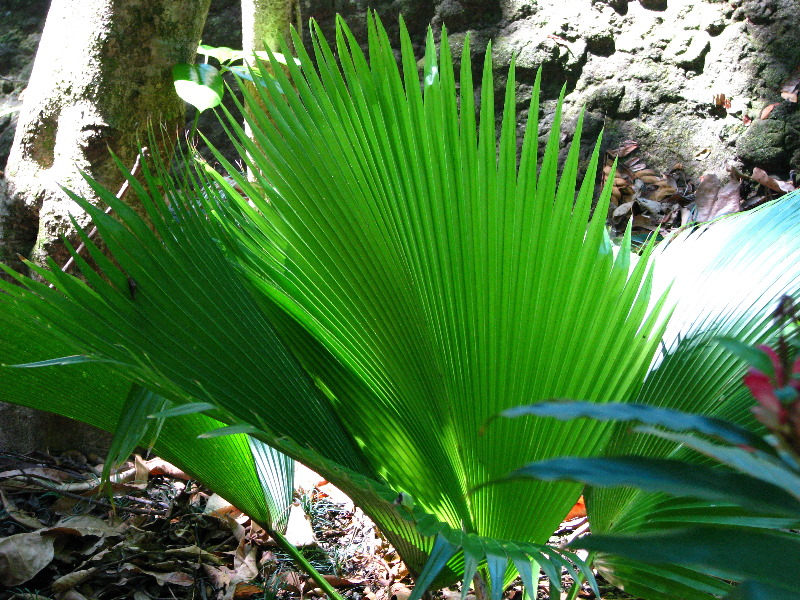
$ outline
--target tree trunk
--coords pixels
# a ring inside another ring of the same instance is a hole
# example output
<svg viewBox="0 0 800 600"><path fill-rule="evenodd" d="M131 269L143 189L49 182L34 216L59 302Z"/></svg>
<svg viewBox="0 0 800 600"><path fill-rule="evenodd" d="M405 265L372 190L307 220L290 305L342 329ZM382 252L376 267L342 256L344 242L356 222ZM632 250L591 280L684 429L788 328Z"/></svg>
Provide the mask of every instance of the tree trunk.
<svg viewBox="0 0 800 600"><path fill-rule="evenodd" d="M7 191L0 190L0 260L20 270L23 266L16 255L22 255L41 265L49 255L61 266L69 257L60 237L76 238L69 216L74 216L81 227L87 227L87 215L63 192L60 185L92 200L93 194L79 173L85 172L115 192L123 180L108 151L112 150L130 169L141 145L147 145L147 127L164 128L164 140L175 139L174 130L183 126L184 104L174 92L171 73L174 63L192 62L211 0L53 0L42 36L6 170ZM37 448L90 448L95 435L73 422L50 416L19 416L19 409L0 404L0 420L5 431L4 447L21 451Z"/></svg>
<svg viewBox="0 0 800 600"><path fill-rule="evenodd" d="M302 35L302 26L299 0L242 0L242 19L243 51L263 51L265 45L275 51L279 51L281 38L285 39L291 49L290 25L294 25L298 32Z"/></svg>
<svg viewBox="0 0 800 600"><path fill-rule="evenodd" d="M54 0L47 19L6 170L8 186L7 199L0 199L0 259L12 265L19 253L41 264L48 255L61 265L69 258L59 237L73 237L68 215L73 215L85 227L87 218L59 187L63 186L91 199L93 194L79 173L83 170L110 189L116 190L123 180L108 151L112 150L129 167L133 164L139 144L147 144L147 125L167 127L168 136L183 120L184 104L174 92L170 71L175 63L192 61L211 0Z"/></svg>

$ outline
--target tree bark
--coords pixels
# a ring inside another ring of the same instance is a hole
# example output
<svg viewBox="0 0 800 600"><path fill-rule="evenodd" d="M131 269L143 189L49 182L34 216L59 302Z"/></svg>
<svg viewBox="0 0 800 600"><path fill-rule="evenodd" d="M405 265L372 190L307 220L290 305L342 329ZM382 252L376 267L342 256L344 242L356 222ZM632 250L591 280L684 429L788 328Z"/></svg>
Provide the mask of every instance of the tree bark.
<svg viewBox="0 0 800 600"><path fill-rule="evenodd" d="M299 0L242 0L242 19L243 51L263 51L265 45L274 51L279 51L281 38L285 39L291 50L293 45L290 35L290 26L293 25L302 36L302 24Z"/></svg>
<svg viewBox="0 0 800 600"><path fill-rule="evenodd" d="M129 168L133 163L140 144L147 145L147 126L166 127L166 140L183 121L184 104L173 91L171 69L178 62L192 62L211 0L54 0L47 18L6 171L8 186L6 198L0 198L0 260L18 267L17 253L41 264L48 255L61 265L69 258L60 236L74 236L68 215L73 215L82 227L88 223L85 215L63 191L62 186L90 199L94 196L80 173L85 172L115 192L123 180L108 151L112 150Z"/></svg>
<svg viewBox="0 0 800 600"><path fill-rule="evenodd" d="M141 145L147 145L147 129L151 125L164 140L176 139L175 130L183 127L185 106L174 92L171 67L178 62L192 62L211 0L53 0L46 22L6 170L7 190L0 189L0 261L22 270L19 254L41 265L49 255L61 266L69 259L61 236L75 240L75 232L68 216L73 215L81 227L86 228L88 217L61 189L61 185L92 201L93 193L80 174L85 172L114 192L124 181L108 150L112 150L130 169ZM86 425L44 413L25 414L21 409L0 404L0 417L5 435L0 437L0 446L16 451L68 449L103 450L108 440Z"/></svg>

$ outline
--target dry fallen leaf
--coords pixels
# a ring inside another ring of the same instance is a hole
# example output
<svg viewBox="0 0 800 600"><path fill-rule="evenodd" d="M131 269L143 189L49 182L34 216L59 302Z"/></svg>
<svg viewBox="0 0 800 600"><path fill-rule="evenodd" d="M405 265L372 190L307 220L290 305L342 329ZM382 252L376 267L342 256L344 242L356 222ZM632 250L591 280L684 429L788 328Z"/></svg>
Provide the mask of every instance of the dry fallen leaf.
<svg viewBox="0 0 800 600"><path fill-rule="evenodd" d="M643 215L635 215L633 219L632 225L634 229L638 228L643 229L650 231L654 231L658 229L658 225L654 224L650 218Z"/></svg>
<svg viewBox="0 0 800 600"><path fill-rule="evenodd" d="M55 580L51 585L52 591L58 593L65 592L81 584L92 575L97 572L97 568L93 567L91 568L71 572Z"/></svg>
<svg viewBox="0 0 800 600"><path fill-rule="evenodd" d="M710 220L713 216L714 207L721 185L719 178L716 174L710 173L706 173L701 178L695 193L696 215L696 220L702 222Z"/></svg>
<svg viewBox="0 0 800 600"><path fill-rule="evenodd" d="M564 519L566 521L576 518L583 517L587 517L585 501L583 496L581 495L576 503L573 507L568 513Z"/></svg>
<svg viewBox="0 0 800 600"><path fill-rule="evenodd" d="M52 561L54 556L54 543L55 537L42 531L17 534L0 539L0 584L7 587L17 586L28 581L34 577Z"/></svg>
<svg viewBox="0 0 800 600"><path fill-rule="evenodd" d="M762 111L759 118L762 120L767 119L770 115L773 110L780 103L774 103L765 107Z"/></svg>
<svg viewBox="0 0 800 600"><path fill-rule="evenodd" d="M288 541L293 545L299 548L318 545L309 519L304 511L298 502L294 502L290 507L289 514L285 536Z"/></svg>
<svg viewBox="0 0 800 600"><path fill-rule="evenodd" d="M790 182L780 180L767 174L763 169L758 168L754 168L752 176L753 180L767 188L777 192L790 192L795 189L794 185Z"/></svg>
<svg viewBox="0 0 800 600"><path fill-rule="evenodd" d="M189 574L178 571L168 572L161 572L144 569L131 563L124 563L121 568L122 573L127 572L138 573L148 575L155 579L159 586L166 584L170 584L188 587L194 585L194 578Z"/></svg>
<svg viewBox="0 0 800 600"><path fill-rule="evenodd" d="M42 529L44 526L39 520L32 516L17 508L15 504L6 497L1 488L0 489L0 506L4 507L6 513L11 519L27 528L35 530Z"/></svg>
<svg viewBox="0 0 800 600"><path fill-rule="evenodd" d="M259 586L249 583L239 582L241 583L236 584L233 595L233 600L248 600L252 598L263 598L265 594L265 590Z"/></svg>
<svg viewBox="0 0 800 600"><path fill-rule="evenodd" d="M73 589L70 589L63 593L59 594L59 600L88 600L88 598L79 592ZM135 593L134 595L134 600L140 600ZM149 600L149 595L146 599Z"/></svg>
<svg viewBox="0 0 800 600"><path fill-rule="evenodd" d="M713 96L715 106L723 107L727 109L731 109L731 99L727 98L725 94L717 94Z"/></svg>
<svg viewBox="0 0 800 600"><path fill-rule="evenodd" d="M223 563L222 559L212 553L202 549L195 545L179 548L172 548L164 550L164 554L169 555L189 556L219 564Z"/></svg>
<svg viewBox="0 0 800 600"><path fill-rule="evenodd" d="M167 476L189 481L191 478L181 470L170 463L160 458L157 457L144 462L151 475L167 475Z"/></svg>
<svg viewBox="0 0 800 600"><path fill-rule="evenodd" d="M798 102L798 92L800 92L800 66L797 66L790 76L783 82L781 89L781 96L786 100L793 102Z"/></svg>
<svg viewBox="0 0 800 600"><path fill-rule="evenodd" d="M618 147L614 149L607 150L607 153L609 156L622 158L630 154L638 148L639 146L638 142L631 140L624 140Z"/></svg>
<svg viewBox="0 0 800 600"><path fill-rule="evenodd" d="M287 590L299 593L302 595L306 585L307 578L299 573L291 571L281 573L278 577L278 580L282 585Z"/></svg>

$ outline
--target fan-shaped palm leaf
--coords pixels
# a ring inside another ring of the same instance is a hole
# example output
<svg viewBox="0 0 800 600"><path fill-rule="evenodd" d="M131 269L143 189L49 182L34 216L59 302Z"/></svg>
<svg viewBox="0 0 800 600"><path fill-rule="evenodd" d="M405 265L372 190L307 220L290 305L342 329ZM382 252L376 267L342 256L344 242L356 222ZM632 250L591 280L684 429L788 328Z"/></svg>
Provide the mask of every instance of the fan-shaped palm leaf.
<svg viewBox="0 0 800 600"><path fill-rule="evenodd" d="M318 470L363 505L418 573L432 548L452 567L461 561L469 572L483 556L496 577L508 562L540 561L556 579L565 559L536 545L545 542L580 493L578 484L524 483L467 491L532 459L602 451L610 426L593 423L544 424L534 419L500 423L483 437L477 432L488 416L522 402L560 396L625 401L635 393L660 339L659 309L664 297L651 298L647 257L631 268L627 241L615 260L604 226L610 192L606 188L591 217L597 150L581 187L577 187L578 130L559 182L557 171L560 110L538 168L538 105L534 102L518 165L513 66L509 73L499 150L495 135L492 69L488 51L481 88L480 121L476 121L468 43L461 58L460 88L456 83L445 31L438 59L430 34L421 82L407 33L402 26L402 73L381 24L371 19L369 63L342 22L337 29L337 58L317 30L313 39L314 61L301 50L300 67L292 62L256 87L257 99L244 90L250 138L231 115L228 126L255 181L229 170L241 191L201 170L189 181L167 187L168 207L157 184L168 178L148 176L148 188L131 182L155 229L97 185L96 194L113 206L122 223L84 202L117 264L87 243L103 277L78 260L88 285L56 270L35 269L55 289L20 276L27 289L4 285L3 308L42 324L75 354L110 363L109 369L174 403L209 402L211 418L232 424ZM401 491L417 501L414 509L393 501ZM464 548L466 559L447 555Z"/></svg>

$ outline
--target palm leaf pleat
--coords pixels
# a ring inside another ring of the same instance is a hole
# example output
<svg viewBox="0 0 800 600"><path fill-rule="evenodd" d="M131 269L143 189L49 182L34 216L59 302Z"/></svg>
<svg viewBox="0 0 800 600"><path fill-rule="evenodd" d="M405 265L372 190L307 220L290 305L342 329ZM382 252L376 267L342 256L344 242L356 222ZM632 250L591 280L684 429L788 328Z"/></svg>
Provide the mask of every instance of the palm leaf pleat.
<svg viewBox="0 0 800 600"><path fill-rule="evenodd" d="M748 344L775 344L779 330L771 316L782 296L798 297L800 286L800 193L796 192L753 211L737 214L684 232L654 252L654 292L670 285L675 308L658 354L635 401L715 416L752 427L757 426L748 408L755 402L741 382L746 366L717 342L718 338L733 338ZM594 532L626 534L696 524L710 524L773 528L789 527L731 506L713 505L689 499L668 499L658 494L648 494L628 489L594 489L587 491L587 505ZM656 567L606 555L596 563L606 576L625 585L626 589L649 599L667 598L670 583L685 585L680 595L675 587L671 593L685 599L710 598L704 575L696 572L696 587L684 568L665 565ZM617 426L606 450L609 455L634 454L699 461L702 457L657 437L632 433L629 426ZM655 583L662 578L660 589Z"/></svg>
<svg viewBox="0 0 800 600"><path fill-rule="evenodd" d="M430 35L422 82L404 29L401 74L380 23L371 22L369 64L344 26L337 31L337 59L320 34L314 38L314 59L300 51L301 68L290 64L288 75L275 68L277 85L267 78L255 97L243 90L252 140L231 116L228 124L255 181L233 174L244 194L227 193L234 202L226 205L230 252L253 284L307 331L316 343L300 342L295 330L278 325L302 362L324 383L346 425L380 474L445 522L484 535L510 539L546 540L577 494L577 487L545 484L483 488L470 496L469 490L528 458L597 451L603 444L603 425L504 423L481 438L477 431L489 416L522 400L575 395L596 400L627 399L651 358L658 335L656 309L648 313L649 287L646 259L630 272L625 251L614 261L604 228L607 192L590 221L596 157L580 188L576 189L578 133L559 184L556 172L559 114L538 174L536 106L517 165L513 66L509 75L499 150L496 143L491 61L485 63L479 122L475 119L468 44L461 58L460 94L457 90L445 31L438 60ZM335 358L335 370L317 360L319 344ZM496 506L536 506L535 517Z"/></svg>
<svg viewBox="0 0 800 600"><path fill-rule="evenodd" d="M509 72L499 146L495 133L491 51L486 54L477 120L468 43L462 55L458 87L445 31L438 57L430 34L421 79L406 29L402 27L402 71L379 21L370 19L368 60L340 21L335 53L315 28L312 58L300 49L301 66L271 64L274 80L263 72L254 95L243 88L249 136L231 114L227 125L251 174L250 180L229 167L230 180L199 170L172 184L165 172L147 173L145 185L130 181L153 227L95 183L97 196L113 207L119 221L75 196L91 215L116 262L110 261L84 236L98 271L76 256L85 283L55 269L34 269L46 284L16 274L23 287L3 285L2 310L42 327L68 353L79 354L174 403L208 402L215 407L208 416L222 423L247 427L252 436L318 470L365 507L415 571L420 572L437 532L446 532L451 541L436 539L451 567L458 562L446 545L459 536L479 546L487 538L516 541L530 555L546 541L581 492L577 484L525 482L471 489L530 461L561 455L587 455L601 451L611 428L605 424L524 419L496 424L481 436L478 431L490 416L515 405L555 397L626 401L635 394L661 338L664 295L652 296L648 257L631 266L628 236L615 260L604 225L611 190L607 186L591 213L598 149L581 184L577 184L579 128L560 178L557 173L560 109L538 165L538 103L533 105L519 158L517 154L514 69ZM494 545L488 567L496 574L505 570L498 554L521 555L509 545ZM416 499L414 510L391 501L400 491Z"/></svg>
<svg viewBox="0 0 800 600"><path fill-rule="evenodd" d="M216 491L265 526L282 531L285 526L291 501L293 464L273 449L244 435L234 435L209 439L198 439L198 435L223 426L220 422L200 413L166 421L154 447L158 455L171 462L196 479L213 486ZM56 413L83 421L111 432L116 431L130 383L107 365L85 363L62 368L52 367L46 369L46 377L40 369L1 369L0 400ZM65 344L54 337L51 330L25 318L25 315L4 304L0 314L0 364L29 363L74 352L74 344Z"/></svg>

